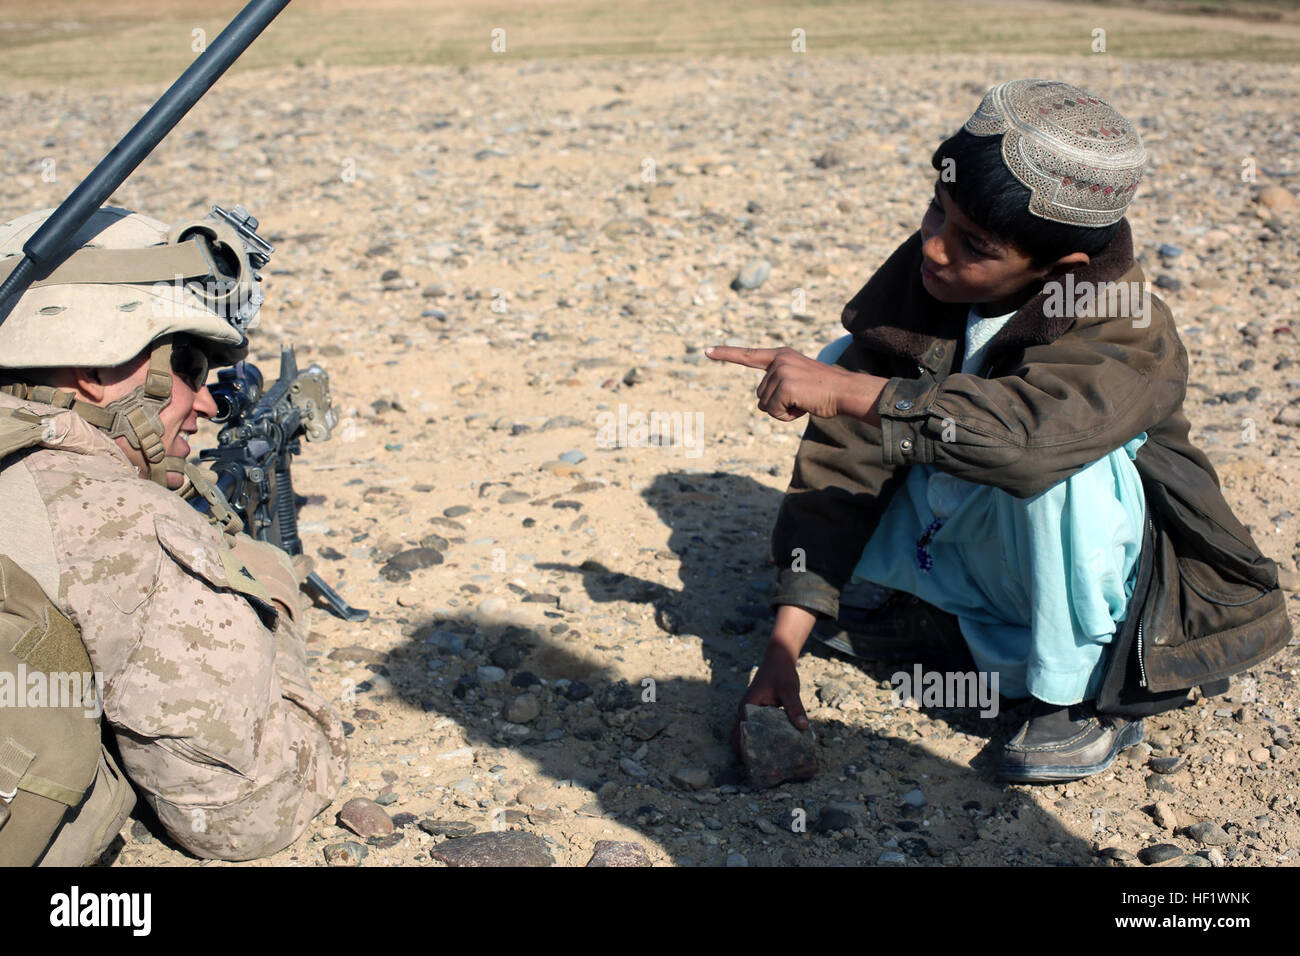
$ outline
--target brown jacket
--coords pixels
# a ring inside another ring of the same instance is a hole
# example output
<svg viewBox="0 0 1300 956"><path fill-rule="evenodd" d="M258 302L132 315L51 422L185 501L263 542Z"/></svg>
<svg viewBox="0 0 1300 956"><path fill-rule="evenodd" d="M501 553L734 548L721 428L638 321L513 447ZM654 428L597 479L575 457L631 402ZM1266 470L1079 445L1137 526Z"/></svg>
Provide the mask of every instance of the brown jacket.
<svg viewBox="0 0 1300 956"><path fill-rule="evenodd" d="M941 303L926 292L920 280L921 240L918 232L902 244L843 310L842 322L855 339L837 364L890 379L879 400L880 428L845 416L809 420L772 537L773 558L780 571L773 604L795 604L831 617L838 613L839 596L890 498L915 462L1025 498L1043 491L1145 431L1149 437L1135 458L1148 502L1149 527L1134 604L1135 648L1117 661L1128 697L1167 694L1215 681L1258 663L1286 645L1291 633L1274 563L1263 556L1224 500L1213 467L1188 440L1189 424L1181 410L1188 378L1188 358L1166 304L1151 296L1144 310L1138 295L1126 310L1121 296L1077 319L1072 308L1054 309L1046 288L1017 311L988 346L984 376L958 373L968 305ZM1144 283L1126 220L1111 245L1073 275L1073 288L1107 289L1099 283Z"/></svg>

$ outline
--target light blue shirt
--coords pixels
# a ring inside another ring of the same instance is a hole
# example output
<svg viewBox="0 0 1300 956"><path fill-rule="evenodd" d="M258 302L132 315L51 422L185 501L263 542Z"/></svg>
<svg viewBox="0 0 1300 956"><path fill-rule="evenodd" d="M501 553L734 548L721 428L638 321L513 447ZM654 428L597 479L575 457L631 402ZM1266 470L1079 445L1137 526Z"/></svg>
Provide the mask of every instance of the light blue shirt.
<svg viewBox="0 0 1300 956"><path fill-rule="evenodd" d="M1145 496L1133 460L1147 436L1143 433L1058 484L1030 498L1019 499L998 488L956 478L929 465L912 465L903 486L894 494L860 560L853 577L881 586L907 591L956 616L979 669L1000 673L1000 692L1007 697L1031 696L1061 706L1094 697L1103 671L1103 653L1126 614L1134 586L1145 518ZM985 318L970 309L962 373L982 373L988 344L1014 313ZM852 340L847 336L824 349L817 359L834 363ZM918 554L926 551L932 567L923 568Z"/></svg>

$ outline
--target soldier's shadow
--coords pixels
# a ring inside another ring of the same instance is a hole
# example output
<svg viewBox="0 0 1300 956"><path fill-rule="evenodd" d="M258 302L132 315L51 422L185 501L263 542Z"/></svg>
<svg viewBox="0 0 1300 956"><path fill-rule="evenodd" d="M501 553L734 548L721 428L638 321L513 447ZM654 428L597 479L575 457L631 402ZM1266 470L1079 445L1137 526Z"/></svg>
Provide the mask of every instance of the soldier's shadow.
<svg viewBox="0 0 1300 956"><path fill-rule="evenodd" d="M781 494L739 475L661 474L644 494L671 531L668 546L680 563L682 586L679 590L593 562L578 566L538 564L563 579L576 574L593 602L653 603L661 626L639 632L642 640L670 642L697 635L710 672L707 680L648 673L651 683L614 679L580 617L567 617L560 632L515 626L484 635L468 614L414 622L411 642L371 668L387 676L395 693L412 706L456 720L473 749L486 752L473 771L484 778L482 792L435 811L439 816L495 817L508 826L528 829L552 820L553 811L508 800L484 810L486 790L508 795L535 781L570 782L591 793L589 800L565 812L620 822L661 847L678 863L722 864L730 852L744 852L751 865L872 864L884 848L896 847L915 862L940 862L945 851L968 847L990 814L1015 821L1016 836L1001 846L1003 862L1083 864L1093 859L1092 849L1040 809L1024 790L1007 788L994 779L990 756L1014 719L984 720L967 711L929 712L962 731L990 741L968 767L929 753L904 720L900 732L857 730L835 718L814 720L823 770L813 782L784 784L775 791L750 791L726 741L738 702L768 634L767 537ZM958 777L962 800L922 811L901 801L901 794L920 782ZM503 705L540 682L541 715L523 726L503 720ZM526 778L487 775L494 751L514 750L538 768ZM758 820L795 806L808 812L807 830L758 828ZM919 829L921 817L940 809L949 823L944 842ZM697 792L672 777L684 767L707 770L710 785ZM852 836L845 836L844 819L825 815L821 802L854 804ZM492 662L507 671L504 682L484 686L477 669ZM888 678L884 665L866 667L875 681ZM735 822L723 834L719 817Z"/></svg>

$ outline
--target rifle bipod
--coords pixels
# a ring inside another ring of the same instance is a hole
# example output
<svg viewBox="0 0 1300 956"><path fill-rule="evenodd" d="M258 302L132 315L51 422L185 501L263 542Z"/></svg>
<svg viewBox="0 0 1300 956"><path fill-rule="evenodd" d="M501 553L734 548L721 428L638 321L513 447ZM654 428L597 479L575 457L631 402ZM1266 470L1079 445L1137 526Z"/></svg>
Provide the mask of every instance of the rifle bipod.
<svg viewBox="0 0 1300 956"><path fill-rule="evenodd" d="M346 621L357 622L367 620L370 611L353 607L315 572L311 572L307 575L303 588L315 598L322 600L333 614Z"/></svg>

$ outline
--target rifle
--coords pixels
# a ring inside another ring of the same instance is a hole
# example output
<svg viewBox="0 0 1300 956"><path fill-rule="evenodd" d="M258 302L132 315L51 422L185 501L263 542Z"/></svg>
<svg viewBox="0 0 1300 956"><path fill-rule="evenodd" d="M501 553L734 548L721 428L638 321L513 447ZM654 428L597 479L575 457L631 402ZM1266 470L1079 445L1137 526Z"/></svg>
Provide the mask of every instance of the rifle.
<svg viewBox="0 0 1300 956"><path fill-rule="evenodd" d="M200 461L209 463L217 487L243 521L247 533L294 556L304 553L297 528L298 501L293 490L290 469L292 456L301 452L301 439L311 442L328 440L338 417L332 406L327 373L315 364L299 372L293 347L282 345L279 379L267 389L260 369L245 360L218 372L218 383L209 387L218 409L212 420L223 426L218 434L218 447L200 451ZM321 598L334 614L347 621L365 621L370 612L352 607L314 571L307 575L304 587L310 594ZM201 512L210 513L209 501L198 495L190 502Z"/></svg>

